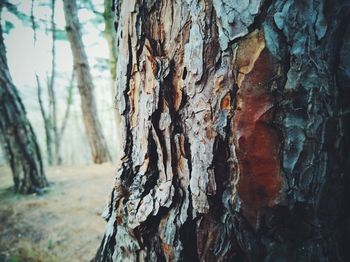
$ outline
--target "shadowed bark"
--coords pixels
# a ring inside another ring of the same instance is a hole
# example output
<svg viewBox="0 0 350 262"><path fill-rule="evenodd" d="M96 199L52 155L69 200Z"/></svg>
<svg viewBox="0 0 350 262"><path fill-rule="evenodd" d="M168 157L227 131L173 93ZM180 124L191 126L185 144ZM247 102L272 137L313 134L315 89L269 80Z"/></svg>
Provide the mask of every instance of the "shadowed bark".
<svg viewBox="0 0 350 262"><path fill-rule="evenodd" d="M117 69L117 99L122 118L124 156L104 216L107 221L104 237L96 256L95 261L344 261L349 260L349 183L349 87L350 67L349 28L350 6L347 1L301 1L285 0L223 1L219 0L207 1L134 0L115 2L118 55Z"/></svg>
<svg viewBox="0 0 350 262"><path fill-rule="evenodd" d="M101 125L98 119L95 100L93 92L94 88L89 66L83 43L80 25L77 14L77 10L76 1L64 0L64 9L66 24L66 29L68 36L73 56L74 66L77 76L78 87L81 99L81 104L85 128L91 151L92 159L94 163L102 163L111 160L111 158L102 132Z"/></svg>
<svg viewBox="0 0 350 262"><path fill-rule="evenodd" d="M0 27L0 110L0 141L3 147L5 155L8 161L12 171L14 183L14 187L17 192L26 193L41 192L42 188L46 187L48 183L45 177L43 168L41 155L34 131L26 115L25 109L18 94L18 92L12 81L9 70L6 57L6 51L3 38L1 24ZM1 13L2 3L0 3L0 11Z"/></svg>

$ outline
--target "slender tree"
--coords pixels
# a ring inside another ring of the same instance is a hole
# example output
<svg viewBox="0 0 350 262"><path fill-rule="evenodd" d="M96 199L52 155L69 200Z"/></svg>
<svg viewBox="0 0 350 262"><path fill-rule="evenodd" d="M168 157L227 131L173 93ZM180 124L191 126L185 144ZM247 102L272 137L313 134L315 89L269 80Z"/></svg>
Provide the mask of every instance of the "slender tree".
<svg viewBox="0 0 350 262"><path fill-rule="evenodd" d="M50 118L45 109L45 107L43 101L42 88L39 77L36 72L35 75L37 86L37 96L39 104L40 112L42 116L44 124L46 143L47 161L49 165L53 164L52 140L51 131L51 123ZM34 0L32 0L31 5L31 14L30 16L31 24L33 32L33 37L34 45L35 47L37 39L37 35L36 31L37 27L36 21L34 15Z"/></svg>
<svg viewBox="0 0 350 262"><path fill-rule="evenodd" d="M121 132L120 128L121 124L121 115L116 104L116 65L117 61L116 38L116 33L114 29L115 18L114 13L115 9L113 0L104 0L104 10L103 15L105 26L104 35L108 44L109 50L109 64L111 79L111 87L112 101L114 109L114 116L116 129L117 141L117 158L120 158L121 144L120 138L121 136Z"/></svg>
<svg viewBox="0 0 350 262"><path fill-rule="evenodd" d="M11 78L7 62L4 42L1 24L0 26L0 109L0 141L3 147L7 159L12 170L15 190L21 193L25 193L40 192L42 188L46 187L48 183L45 177L40 150L32 127L26 116L25 109ZM4 3L0 2L0 13Z"/></svg>
<svg viewBox="0 0 350 262"><path fill-rule="evenodd" d="M49 165L53 165L53 160L52 143L51 128L50 119L45 109L42 96L42 87L38 76L36 73L37 91L37 96L39 104L40 112L42 116L44 123L45 134L46 140L46 144L47 160Z"/></svg>
<svg viewBox="0 0 350 262"><path fill-rule="evenodd" d="M81 29L77 14L76 0L63 0L66 24L66 28L73 56L74 64L77 76L78 87L81 99L81 104L83 116L83 120L87 136L90 146L92 157L94 163L102 163L112 159L111 158L102 132L101 127L97 114L96 104L93 92L94 91L94 87L90 70L87 57L82 39Z"/></svg>
<svg viewBox="0 0 350 262"><path fill-rule="evenodd" d="M116 66L117 56L114 25L114 19L115 19L113 11L113 1L111 0L104 0L104 11L103 15L105 26L104 35L107 41L109 49L110 72L113 84L112 85L112 94L115 99L115 89L114 85L116 81Z"/></svg>
<svg viewBox="0 0 350 262"><path fill-rule="evenodd" d="M71 78L67 88L66 107L64 115L61 126L58 132L59 132L59 140L57 144L57 149L58 155L57 164L60 165L62 164L61 150L62 140L64 134L67 126L68 121L71 111L71 107L73 103L73 89L75 82L75 72L73 67Z"/></svg>
<svg viewBox="0 0 350 262"><path fill-rule="evenodd" d="M56 35L60 32L56 29L55 14L55 0L51 0L50 4L51 10L50 24L51 28L50 30L52 39L51 54L51 70L50 77L48 77L47 86L49 101L48 110L46 110L43 102L42 87L38 76L36 73L36 79L38 92L37 92L40 109L44 123L46 138L46 142L48 157L48 161L49 165L56 164L61 165L63 161L61 153L62 139L70 114L73 98L72 94L75 77L74 66L72 70L72 75L67 87L67 92L66 107L60 128L57 113L57 101L55 89L56 67L56 42L57 38ZM34 35L34 46L36 43L36 30L37 24L34 15L34 0L32 0L31 13L31 22ZM54 148L54 153L52 152Z"/></svg>
<svg viewBox="0 0 350 262"><path fill-rule="evenodd" d="M110 203L104 215L107 221L106 230L95 261L349 261L349 162L349 129L350 81L350 6L348 1L311 0L307 1L282 0L226 1L121 0L116 2L118 55L117 70L117 91L118 105L122 118L124 156L110 198Z"/></svg>
<svg viewBox="0 0 350 262"><path fill-rule="evenodd" d="M55 159L55 164L60 164L61 160L60 151L60 136L58 128L57 113L57 102L55 89L56 67L56 35L55 12L55 0L51 0L51 17L50 21L51 27L52 45L51 50L51 72L48 83L47 88L48 86L49 107L50 125L54 139Z"/></svg>
<svg viewBox="0 0 350 262"><path fill-rule="evenodd" d="M103 15L105 26L104 35L108 44L109 50L109 63L111 79L111 85L112 101L115 106L114 115L116 123L117 131L119 138L119 133L121 121L121 116L119 111L116 105L116 65L117 59L116 40L114 27L114 23L115 19L113 11L114 11L114 0L104 0L104 11Z"/></svg>

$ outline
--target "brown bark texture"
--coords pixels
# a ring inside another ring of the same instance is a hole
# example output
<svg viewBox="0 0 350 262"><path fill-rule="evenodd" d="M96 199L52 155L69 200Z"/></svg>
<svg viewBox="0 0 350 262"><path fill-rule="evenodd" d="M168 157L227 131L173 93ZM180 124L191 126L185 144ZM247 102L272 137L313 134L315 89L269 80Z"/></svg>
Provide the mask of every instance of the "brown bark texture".
<svg viewBox="0 0 350 262"><path fill-rule="evenodd" d="M2 29L0 24L0 112L0 141L7 159L11 168L13 176L15 191L21 193L31 193L36 192L41 193L43 188L48 185L44 172L41 154L34 131L26 115L26 111L18 94L18 92L12 81L9 70L6 57L6 51L2 34ZM2 4L0 2L0 12Z"/></svg>
<svg viewBox="0 0 350 262"><path fill-rule="evenodd" d="M350 34L350 1L312 0L308 1L276 0L227 1L223 0L182 1L163 0L114 1L116 22L118 58L117 67L117 99L122 118L124 156L104 216L107 221L104 237L96 256L95 261L348 261L350 248L349 235L349 162Z"/></svg>
<svg viewBox="0 0 350 262"><path fill-rule="evenodd" d="M96 104L94 96L94 86L87 57L82 39L81 28L77 14L77 6L75 0L63 0L66 25L66 29L73 56L74 64L74 69L76 73L79 91L81 99L81 104L83 116L83 120L92 155L92 159L94 163L102 163L111 160L110 154L107 147L102 131L101 125L98 118Z"/></svg>

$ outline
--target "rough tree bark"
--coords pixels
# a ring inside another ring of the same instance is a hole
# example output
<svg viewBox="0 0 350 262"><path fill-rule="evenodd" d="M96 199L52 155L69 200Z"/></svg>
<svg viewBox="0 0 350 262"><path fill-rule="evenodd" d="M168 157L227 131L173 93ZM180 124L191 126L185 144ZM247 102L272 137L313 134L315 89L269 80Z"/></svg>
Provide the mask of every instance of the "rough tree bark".
<svg viewBox="0 0 350 262"><path fill-rule="evenodd" d="M12 81L7 63L5 46L2 34L2 29L0 24L0 113L0 141L3 147L5 155L12 170L15 190L21 193L27 193L40 192L42 188L49 186L45 177L43 168L41 155L34 131L28 119L27 119L25 110L17 91ZM1 11L2 3L0 3L0 13Z"/></svg>
<svg viewBox="0 0 350 262"><path fill-rule="evenodd" d="M63 0L66 25L66 29L68 36L73 56L74 66L77 76L78 87L81 99L81 104L83 116L83 120L92 155L92 159L94 163L102 163L111 160L111 159L103 134L101 129L101 125L98 119L95 100L93 92L94 87L86 54L83 43L80 25L77 14L76 0Z"/></svg>
<svg viewBox="0 0 350 262"><path fill-rule="evenodd" d="M349 162L350 46L350 6L348 1L312 0L308 1L278 0L229 1L217 0L209 1L134 0L130 1L115 1L118 52L117 89L118 104L122 117L124 157L111 194L109 206L104 213L107 223L104 236L96 257L97 261L348 261L350 247L348 227L349 211Z"/></svg>

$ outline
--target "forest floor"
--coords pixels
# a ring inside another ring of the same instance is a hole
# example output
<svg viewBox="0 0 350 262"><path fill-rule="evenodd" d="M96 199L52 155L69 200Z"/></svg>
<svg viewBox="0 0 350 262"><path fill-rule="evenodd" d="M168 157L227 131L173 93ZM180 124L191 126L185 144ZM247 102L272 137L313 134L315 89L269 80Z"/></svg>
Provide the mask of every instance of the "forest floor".
<svg viewBox="0 0 350 262"><path fill-rule="evenodd" d="M94 257L103 236L105 222L101 216L113 184L116 165L109 164L85 166L79 167L55 167L47 168L46 175L50 183L48 190L45 194L23 196L13 192L11 172L8 167L0 166L0 261L18 262L89 261Z"/></svg>

